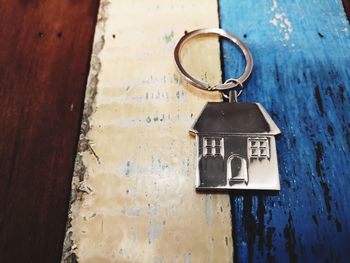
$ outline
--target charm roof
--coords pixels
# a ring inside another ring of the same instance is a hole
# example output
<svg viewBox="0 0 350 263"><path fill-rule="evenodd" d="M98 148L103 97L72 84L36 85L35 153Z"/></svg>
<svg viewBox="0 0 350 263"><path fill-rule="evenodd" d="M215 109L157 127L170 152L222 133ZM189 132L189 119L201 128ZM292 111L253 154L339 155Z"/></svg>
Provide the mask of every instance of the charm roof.
<svg viewBox="0 0 350 263"><path fill-rule="evenodd" d="M203 133L228 134L263 134L276 135L280 133L280 130L262 106L258 103L234 103L212 102L208 102L200 115L194 124L190 131L194 133Z"/></svg>

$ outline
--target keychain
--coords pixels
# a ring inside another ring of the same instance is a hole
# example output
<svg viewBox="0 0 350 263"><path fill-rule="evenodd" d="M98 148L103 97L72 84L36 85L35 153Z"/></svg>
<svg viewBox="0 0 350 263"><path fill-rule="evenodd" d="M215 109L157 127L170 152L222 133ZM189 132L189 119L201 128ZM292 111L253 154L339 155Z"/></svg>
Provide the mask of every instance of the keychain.
<svg viewBox="0 0 350 263"><path fill-rule="evenodd" d="M238 98L243 90L243 84L249 77L253 68L253 60L250 50L241 40L221 29L201 29L190 32L184 35L177 44L174 51L174 57L178 69L189 83L198 88L208 91L218 91L222 93L223 97L228 98L229 102L208 102L189 131L196 136L197 157L196 162L197 166L196 173L196 190L240 189L263 190L280 190L275 136L280 134L280 130L260 103L239 103ZM244 73L238 78L227 79L223 84L212 86L191 76L183 67L180 60L180 53L186 42L199 35L218 35L231 41L239 47L243 53L246 61ZM223 92L228 92L228 96Z"/></svg>

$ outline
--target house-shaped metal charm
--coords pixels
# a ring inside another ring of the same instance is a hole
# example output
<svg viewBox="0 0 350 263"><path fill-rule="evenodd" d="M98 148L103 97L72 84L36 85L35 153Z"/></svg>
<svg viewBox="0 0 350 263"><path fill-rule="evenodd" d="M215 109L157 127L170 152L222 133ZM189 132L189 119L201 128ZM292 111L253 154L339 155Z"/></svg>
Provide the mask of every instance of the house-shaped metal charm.
<svg viewBox="0 0 350 263"><path fill-rule="evenodd" d="M280 190L275 136L280 133L280 130L262 106L258 103L233 103L209 102L204 108L202 112L194 124L190 131L196 135L197 155L196 187L198 190L225 189Z"/></svg>

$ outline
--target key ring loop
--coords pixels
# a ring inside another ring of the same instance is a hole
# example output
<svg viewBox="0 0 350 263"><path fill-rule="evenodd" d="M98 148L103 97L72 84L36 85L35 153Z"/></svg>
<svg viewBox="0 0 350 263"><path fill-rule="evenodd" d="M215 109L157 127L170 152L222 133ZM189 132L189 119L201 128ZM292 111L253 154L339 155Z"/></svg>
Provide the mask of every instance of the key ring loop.
<svg viewBox="0 0 350 263"><path fill-rule="evenodd" d="M189 83L200 89L210 91L222 91L232 89L238 86L242 86L242 85L249 77L252 71L253 67L253 59L251 53L249 49L240 39L233 35L227 32L222 29L216 28L206 28L192 31L188 33L181 37L176 46L174 50L174 58L178 69ZM207 83L199 80L191 76L184 68L181 63L180 58L180 54L183 47L187 41L194 37L199 35L218 35L227 39L231 41L238 46L241 50L245 58L246 62L245 69L243 73L239 78L235 78L236 81L231 82L227 82L227 80L224 84L220 84L213 86L211 86Z"/></svg>
<svg viewBox="0 0 350 263"><path fill-rule="evenodd" d="M222 94L223 98L224 98L230 101L231 102L237 102L238 97L242 94L243 90L243 85L238 79L230 78L225 81L224 84L231 83L235 83L238 85L235 87L239 86L239 88L237 89L233 89L229 91L229 94L225 94L223 91Z"/></svg>

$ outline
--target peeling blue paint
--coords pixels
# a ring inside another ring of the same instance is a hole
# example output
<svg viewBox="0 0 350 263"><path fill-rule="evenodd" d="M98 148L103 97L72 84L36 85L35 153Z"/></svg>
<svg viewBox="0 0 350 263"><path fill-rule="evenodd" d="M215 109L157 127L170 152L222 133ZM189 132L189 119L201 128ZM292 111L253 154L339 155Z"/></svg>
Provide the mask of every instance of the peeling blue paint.
<svg viewBox="0 0 350 263"><path fill-rule="evenodd" d="M268 193L241 193L231 196L232 204L236 262L347 262L350 255L350 172L350 133L350 28L340 0L334 1L300 1L256 1L220 0L220 9L221 27L238 36L249 46L253 54L255 65L252 76L241 97L241 101L261 102L282 130L282 134L277 140L281 181L281 192L276 195ZM236 77L244 70L244 60L236 48L223 41L224 78Z"/></svg>

